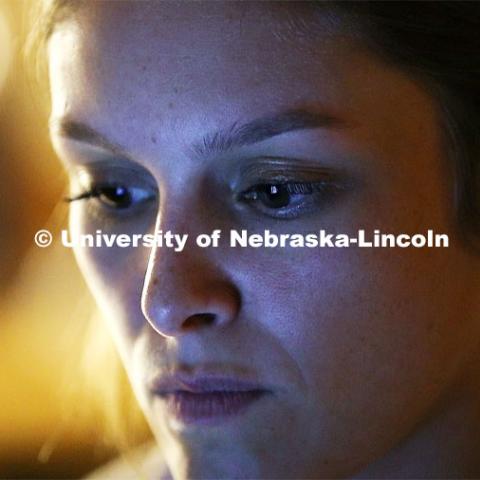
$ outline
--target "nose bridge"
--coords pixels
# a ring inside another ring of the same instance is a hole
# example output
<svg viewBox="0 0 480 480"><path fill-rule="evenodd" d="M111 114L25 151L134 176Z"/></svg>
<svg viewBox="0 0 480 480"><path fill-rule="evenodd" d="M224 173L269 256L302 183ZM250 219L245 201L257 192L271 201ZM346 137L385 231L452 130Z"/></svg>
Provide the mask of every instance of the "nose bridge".
<svg viewBox="0 0 480 480"><path fill-rule="evenodd" d="M216 328L229 324L237 315L240 304L240 296L237 289L228 278L217 255L209 248L201 248L196 245L196 236L200 233L211 233L200 231L201 223L198 218L187 225L186 221L172 222L164 210L157 220L156 231L164 234L169 231L173 234L189 234L185 246L182 251L175 251L175 247L154 245L150 253L142 293L141 306L145 318L156 331L166 337L176 336L202 328ZM177 211L181 219L187 218ZM173 240L173 246L178 244Z"/></svg>

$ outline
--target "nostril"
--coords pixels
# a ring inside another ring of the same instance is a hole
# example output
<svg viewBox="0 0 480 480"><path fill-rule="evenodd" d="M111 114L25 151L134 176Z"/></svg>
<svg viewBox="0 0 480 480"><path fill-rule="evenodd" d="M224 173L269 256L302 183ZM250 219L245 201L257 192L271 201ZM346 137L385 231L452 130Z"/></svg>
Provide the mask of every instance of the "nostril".
<svg viewBox="0 0 480 480"><path fill-rule="evenodd" d="M185 330L188 330L197 328L211 325L215 322L216 318L216 314L206 313L201 313L190 316L186 319L181 327Z"/></svg>

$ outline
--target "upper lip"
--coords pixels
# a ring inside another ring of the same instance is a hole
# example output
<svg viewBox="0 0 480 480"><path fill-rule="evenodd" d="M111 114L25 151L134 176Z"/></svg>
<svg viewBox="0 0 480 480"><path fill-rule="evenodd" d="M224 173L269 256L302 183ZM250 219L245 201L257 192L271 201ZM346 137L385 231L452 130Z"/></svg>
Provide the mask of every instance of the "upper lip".
<svg viewBox="0 0 480 480"><path fill-rule="evenodd" d="M173 374L163 375L154 379L150 384L150 389L154 394L163 395L178 392L202 393L221 392L238 392L261 391L269 391L268 388L254 380L244 379L232 376L210 375L187 375L179 373Z"/></svg>

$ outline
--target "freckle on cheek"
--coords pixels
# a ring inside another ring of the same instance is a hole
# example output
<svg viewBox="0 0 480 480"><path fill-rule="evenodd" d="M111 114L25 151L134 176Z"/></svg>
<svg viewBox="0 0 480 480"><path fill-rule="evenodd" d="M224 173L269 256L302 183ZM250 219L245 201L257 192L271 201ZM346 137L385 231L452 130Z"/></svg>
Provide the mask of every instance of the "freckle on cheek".
<svg viewBox="0 0 480 480"><path fill-rule="evenodd" d="M159 281L159 280L158 278L154 278L152 282L152 283L154 286L158 285Z"/></svg>
<svg viewBox="0 0 480 480"><path fill-rule="evenodd" d="M151 142L155 144L157 143L157 139L155 135L152 135L151 138Z"/></svg>

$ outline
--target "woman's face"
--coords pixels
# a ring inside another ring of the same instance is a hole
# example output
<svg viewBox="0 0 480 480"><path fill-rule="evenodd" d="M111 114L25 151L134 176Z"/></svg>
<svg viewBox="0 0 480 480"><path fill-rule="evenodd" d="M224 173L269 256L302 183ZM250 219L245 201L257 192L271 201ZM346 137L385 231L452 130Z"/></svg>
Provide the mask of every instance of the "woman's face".
<svg viewBox="0 0 480 480"><path fill-rule="evenodd" d="M430 411L473 357L479 336L478 260L463 247L456 234L452 178L435 103L426 91L408 75L386 64L362 48L361 34L336 14L299 11L305 7L271 3L192 3L96 2L75 10L67 21L57 26L49 45L52 92L52 136L55 147L71 173L73 196L95 187L104 194L71 203L71 234L96 232L142 234L160 230L189 235L190 241L181 253L171 248L77 248L76 254L87 281L107 318L139 401L159 442L166 442L166 460L175 475L214 477L296 477L349 475L364 468L403 440ZM390 233L424 233L429 229L450 235L449 248L231 248L226 240L231 229L251 233L355 233L360 229ZM166 375L204 385L201 378L222 376L253 383L268 391L238 414L197 419L183 416L157 392ZM198 248L194 236L221 228L223 237L218 248ZM277 194L267 192L267 185L289 183Z"/></svg>

